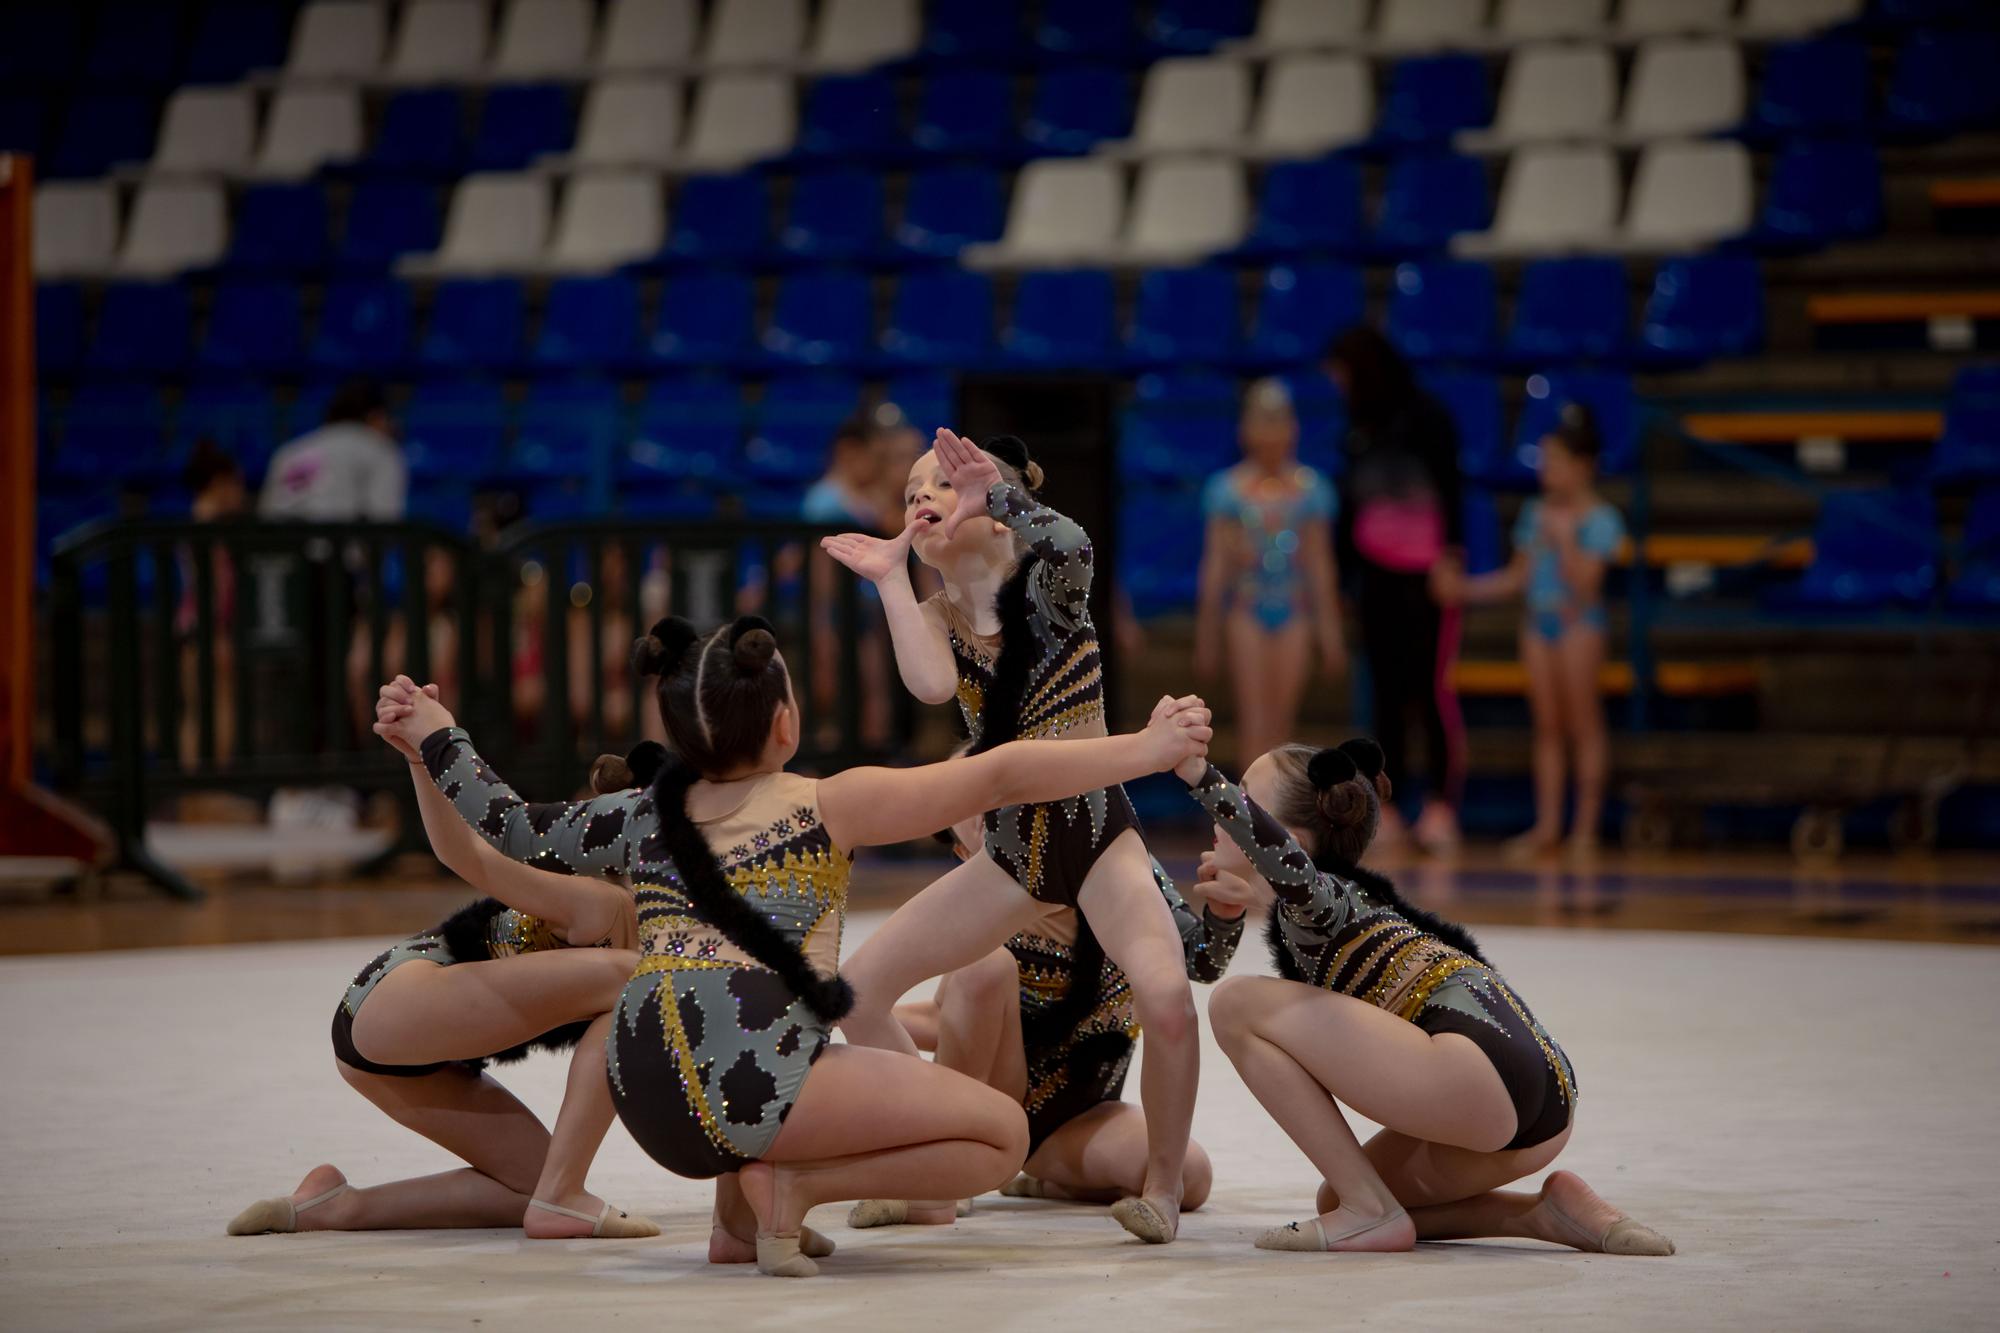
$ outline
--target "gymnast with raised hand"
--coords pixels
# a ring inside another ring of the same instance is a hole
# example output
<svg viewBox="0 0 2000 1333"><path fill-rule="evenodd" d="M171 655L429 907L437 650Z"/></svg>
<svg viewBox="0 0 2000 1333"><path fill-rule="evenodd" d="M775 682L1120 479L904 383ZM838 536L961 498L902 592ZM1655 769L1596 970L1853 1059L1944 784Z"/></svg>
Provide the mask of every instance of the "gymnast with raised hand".
<svg viewBox="0 0 2000 1333"><path fill-rule="evenodd" d="M903 682L924 703L958 701L976 755L1019 737L1092 738L1106 734L1101 655L1087 605L1095 555L1084 529L1036 498L1043 474L1018 438L997 437L984 449L948 430L939 430L932 449L913 465L905 488L905 531L893 540L848 533L822 540L827 552L878 588ZM982 851L904 904L847 964L857 1003L842 1027L851 1042L915 1052L891 1009L912 986L974 963L1029 925L1048 907L1075 908L1128 982L1145 1045L1140 1088L1149 1144L1142 1188L1111 1209L1122 1226L1149 1243L1168 1243L1177 1235L1199 1063L1198 1027L1179 930L1159 891L1129 798L1114 784L1069 799L1034 803L993 802L983 817ZM908 576L909 551L941 574L944 591L918 604ZM937 1219L952 1202L925 1199L918 1212Z"/></svg>

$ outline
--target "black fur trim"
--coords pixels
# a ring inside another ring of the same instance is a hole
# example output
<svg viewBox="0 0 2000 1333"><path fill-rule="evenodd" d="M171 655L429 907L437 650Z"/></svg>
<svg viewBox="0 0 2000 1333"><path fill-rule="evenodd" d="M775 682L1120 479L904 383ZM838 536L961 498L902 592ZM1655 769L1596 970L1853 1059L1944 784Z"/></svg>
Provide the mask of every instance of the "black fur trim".
<svg viewBox="0 0 2000 1333"><path fill-rule="evenodd" d="M1372 781L1384 771L1384 754L1376 740L1364 736L1351 738L1340 743L1337 749L1351 760L1357 771Z"/></svg>
<svg viewBox="0 0 2000 1333"><path fill-rule="evenodd" d="M1293 981L1303 982L1307 980L1284 943L1278 910L1273 910L1267 916L1265 932L1266 942L1274 968L1282 978Z"/></svg>
<svg viewBox="0 0 2000 1333"><path fill-rule="evenodd" d="M711 847L686 812L686 793L698 776L682 758L672 756L655 783L654 795L660 831L669 856L680 873L685 892L702 917L758 963L774 972L824 1023L836 1023L852 1009L854 994L842 976L824 977L811 966L801 949L782 935L728 883Z"/></svg>
<svg viewBox="0 0 2000 1333"><path fill-rule="evenodd" d="M1356 884L1369 896L1392 908L1412 923L1483 964L1489 964L1474 936L1463 927L1413 904L1403 898L1389 879L1379 874L1328 856L1317 861L1317 867Z"/></svg>
<svg viewBox="0 0 2000 1333"><path fill-rule="evenodd" d="M438 929L452 958L458 962L486 961L491 958L491 922L508 907L498 900L488 897L473 901L453 914ZM575 1047L589 1027L591 1021L585 1020L560 1026L527 1041L490 1055L485 1059L502 1064L517 1063L535 1049L559 1052Z"/></svg>
<svg viewBox="0 0 2000 1333"><path fill-rule="evenodd" d="M1001 623L1001 651L993 671L993 682L982 705L979 741L968 753L977 755L1019 738L1021 710L1032 665L1037 653L1027 591L1039 558L1029 552L997 593L994 606Z"/></svg>

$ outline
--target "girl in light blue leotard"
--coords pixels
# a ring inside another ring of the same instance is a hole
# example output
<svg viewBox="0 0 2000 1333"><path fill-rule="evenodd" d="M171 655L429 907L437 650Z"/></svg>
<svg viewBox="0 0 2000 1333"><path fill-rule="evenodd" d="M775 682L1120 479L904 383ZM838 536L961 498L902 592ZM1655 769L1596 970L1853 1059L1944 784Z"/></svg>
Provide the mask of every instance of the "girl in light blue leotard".
<svg viewBox="0 0 2000 1333"><path fill-rule="evenodd" d="M1572 851L1586 852L1594 847L1608 765L1608 746L1599 676L1605 657L1609 626L1601 594L1606 569L1625 542L1621 514L1593 490L1599 435L1587 411L1573 404L1565 409L1560 426L1542 440L1539 470L1543 495L1525 502L1515 527L1513 558L1506 568L1468 579L1455 566L1438 577L1441 599L1477 602L1522 597L1525 613L1519 638L1534 726L1535 825L1513 845L1520 852L1538 853L1554 849L1561 839L1566 757L1573 751L1577 786Z"/></svg>
<svg viewBox="0 0 2000 1333"><path fill-rule="evenodd" d="M1335 599L1336 577L1331 528L1337 501L1324 475L1297 461L1298 422L1284 382L1265 378L1250 387L1238 431L1246 461L1211 477L1205 491L1206 541L1201 569L1197 633L1197 666L1206 679L1213 676L1226 648L1236 693L1239 745L1243 756L1257 755L1291 735L1315 642L1329 676L1344 670L1345 650Z"/></svg>

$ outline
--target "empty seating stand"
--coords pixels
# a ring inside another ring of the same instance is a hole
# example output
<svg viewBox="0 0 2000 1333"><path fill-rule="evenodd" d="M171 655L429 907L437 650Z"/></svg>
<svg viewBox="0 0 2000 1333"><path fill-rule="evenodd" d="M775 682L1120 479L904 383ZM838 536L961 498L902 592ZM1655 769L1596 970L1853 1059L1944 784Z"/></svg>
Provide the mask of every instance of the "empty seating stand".
<svg viewBox="0 0 2000 1333"><path fill-rule="evenodd" d="M1948 351L2000 348L2000 290L1981 289L1933 292L1848 293L1815 295L1807 300L1807 312L1820 346L1848 348L1932 348Z"/></svg>

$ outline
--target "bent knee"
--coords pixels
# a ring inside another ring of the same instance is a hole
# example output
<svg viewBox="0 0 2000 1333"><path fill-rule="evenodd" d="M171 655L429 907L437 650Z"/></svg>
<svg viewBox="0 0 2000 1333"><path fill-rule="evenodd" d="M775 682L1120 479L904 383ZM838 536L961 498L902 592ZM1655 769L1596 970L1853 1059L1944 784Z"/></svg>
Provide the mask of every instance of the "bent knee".
<svg viewBox="0 0 2000 1333"><path fill-rule="evenodd" d="M1018 966L1011 952L1004 948L993 951L974 963L951 974L949 978L953 1000L985 1006L998 1004L1014 998L1019 992L1020 978Z"/></svg>
<svg viewBox="0 0 2000 1333"><path fill-rule="evenodd" d="M1227 977L1216 984L1210 993L1208 1011L1211 1028L1218 1042L1226 1047L1239 1040L1247 1030L1254 1007L1252 997L1256 977Z"/></svg>
<svg viewBox="0 0 2000 1333"><path fill-rule="evenodd" d="M1198 1030L1198 1020L1191 989L1184 974L1146 980L1132 979L1134 1007L1143 1030L1168 1041L1178 1041L1192 1037Z"/></svg>

